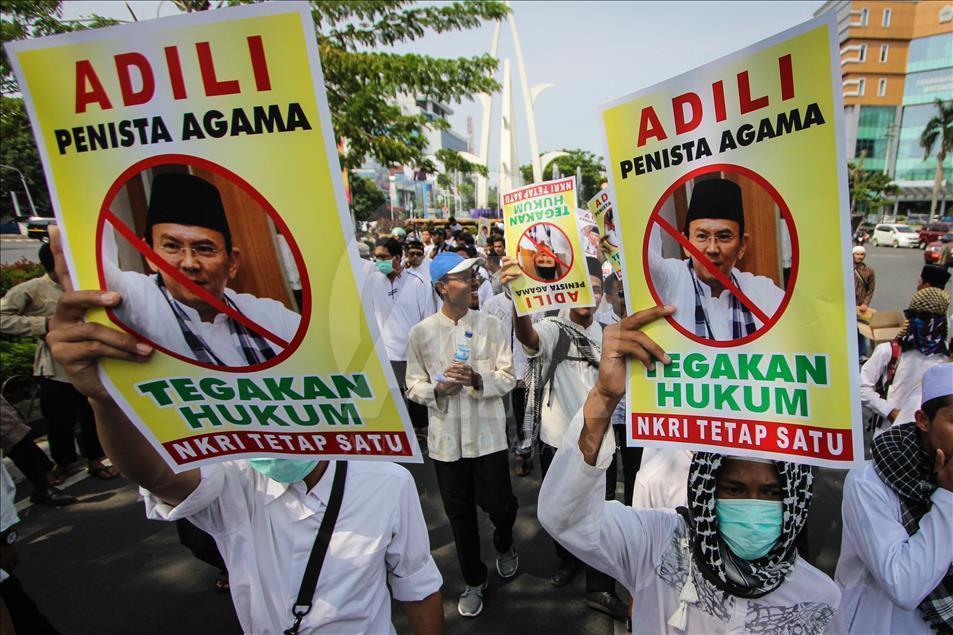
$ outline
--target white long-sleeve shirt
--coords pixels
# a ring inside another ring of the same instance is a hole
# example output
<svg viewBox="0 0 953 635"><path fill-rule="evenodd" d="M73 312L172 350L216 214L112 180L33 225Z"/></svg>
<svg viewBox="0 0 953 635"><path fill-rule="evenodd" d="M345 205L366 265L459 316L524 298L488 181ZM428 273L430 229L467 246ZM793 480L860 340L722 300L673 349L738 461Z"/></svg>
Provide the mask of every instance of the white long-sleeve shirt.
<svg viewBox="0 0 953 635"><path fill-rule="evenodd" d="M540 356L545 369L549 364L557 363L550 389L543 392L540 417L540 440L548 445L559 448L568 424L575 413L581 409L586 397L598 378L598 369L585 361L581 361L581 355L574 343L570 343L567 356L575 359L552 360L559 335L559 326L552 320L542 320L532 325L539 338L539 350L533 350L523 345L528 358ZM594 347L601 347L602 341L603 327L594 319L587 328L576 327L583 331Z"/></svg>
<svg viewBox="0 0 953 635"><path fill-rule="evenodd" d="M924 373L934 365L947 361L946 357L940 354L925 355L915 348L902 352L898 361L893 381L884 400L875 390L876 384L885 373L891 357L891 342L885 342L876 346L871 356L861 368L860 397L866 407L886 417L895 409L901 410L894 423L903 423L913 421L915 413L921 407L921 383Z"/></svg>
<svg viewBox="0 0 953 635"><path fill-rule="evenodd" d="M674 509L688 506L687 482L693 455L691 450L645 447L643 453L642 462L634 480L632 507L638 509Z"/></svg>
<svg viewBox="0 0 953 635"><path fill-rule="evenodd" d="M688 565L692 557L688 541L688 528L676 512L655 510L636 510L616 501L604 501L605 473L615 451L614 434L605 435L594 467L586 463L578 446L583 420L581 411L572 421L541 488L538 506L539 520L546 531L581 560L613 577L625 586L633 598L632 612L633 634L693 633L711 635L719 633L841 633L842 627L839 618L840 591L831 579L799 557L791 572L777 589L760 598L747 599L730 596L725 600L701 581L697 567ZM681 632L666 623L679 607L679 595L689 574L694 576L699 601L688 605L686 628Z"/></svg>
<svg viewBox="0 0 953 635"><path fill-rule="evenodd" d="M502 323L494 316L470 310L456 324L440 310L411 329L407 346L406 395L410 399L429 408L428 452L431 459L448 462L487 455L507 448L505 407L502 400L515 386L510 348ZM467 387L453 395L436 398L435 391L437 377L443 374L452 361L458 345L463 341L467 330L471 331L469 364L482 378L482 390Z"/></svg>
<svg viewBox="0 0 953 635"><path fill-rule="evenodd" d="M660 240L655 229L648 248L649 268L653 284L663 303L675 305L674 319L692 334L695 330L695 290L691 272L686 260L662 257ZM735 278L737 286L767 317L774 316L786 293L772 279L733 268L731 273ZM716 297L712 297L710 286L696 276L701 291L700 298L716 341L732 340L732 326L731 293L726 290ZM764 324L752 314L755 326L759 328Z"/></svg>
<svg viewBox="0 0 953 635"><path fill-rule="evenodd" d="M844 483L842 512L843 522L841 551L834 578L843 590L842 612L848 632L863 635L886 634L927 635L933 632L916 607L939 583L953 564L953 492L939 488L932 494L933 507L921 518L918 530L911 536L901 524L900 498L878 476L872 463L868 462L865 466L850 471Z"/></svg>
<svg viewBox="0 0 953 635"><path fill-rule="evenodd" d="M201 484L183 501L173 508L142 489L148 517L161 520L187 519L214 537L228 569L232 600L244 634L279 635L295 621L291 613L311 551L329 500L336 462L331 461L319 482L309 491L303 481L282 485L253 470L246 461L234 461L201 468ZM337 634L396 633L391 622L391 593L396 601L419 601L438 591L443 581L431 555L427 529L414 481L407 469L388 462L349 462L343 501L316 588L312 610L302 621L301 634L333 633Z"/></svg>
<svg viewBox="0 0 953 635"><path fill-rule="evenodd" d="M405 361L407 357L407 338L411 328L436 311L434 297L430 285L416 274L404 268L392 281L378 270L371 271L365 279L364 293L368 294L389 361Z"/></svg>

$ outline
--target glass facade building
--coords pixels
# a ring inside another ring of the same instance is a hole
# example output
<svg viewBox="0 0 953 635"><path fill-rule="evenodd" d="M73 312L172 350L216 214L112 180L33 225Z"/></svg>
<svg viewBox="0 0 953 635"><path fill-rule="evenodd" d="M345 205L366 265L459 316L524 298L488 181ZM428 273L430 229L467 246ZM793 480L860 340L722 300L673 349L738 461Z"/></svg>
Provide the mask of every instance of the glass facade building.
<svg viewBox="0 0 953 635"><path fill-rule="evenodd" d="M864 158L864 169L874 171L881 172L885 170L889 143L888 132L894 123L897 109L891 106L863 106L860 111L855 152L856 162L863 154Z"/></svg>

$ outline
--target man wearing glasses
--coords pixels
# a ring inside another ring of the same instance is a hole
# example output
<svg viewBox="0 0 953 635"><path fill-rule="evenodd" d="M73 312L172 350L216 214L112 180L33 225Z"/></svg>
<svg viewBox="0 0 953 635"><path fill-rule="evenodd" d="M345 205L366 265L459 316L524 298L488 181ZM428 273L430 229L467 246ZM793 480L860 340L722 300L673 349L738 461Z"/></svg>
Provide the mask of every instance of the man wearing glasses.
<svg viewBox="0 0 953 635"><path fill-rule="evenodd" d="M458 612L465 617L474 617L481 613L489 577L488 570L481 557L477 504L489 515L494 526L493 543L497 552L496 570L503 579L514 577L520 561L512 537L518 507L509 476L505 411L502 400L516 385L507 333L498 318L481 311L472 310L475 268L483 259L476 258L465 259L455 253L440 253L430 264L431 280L442 301L441 309L412 328L408 338L406 383L408 398L427 407L429 412L428 453L433 461L443 504L452 528L458 559L466 584L458 602Z"/></svg>
<svg viewBox="0 0 953 635"><path fill-rule="evenodd" d="M773 316L783 300L784 291L769 278L738 270L735 266L744 256L749 246L749 237L746 233L741 188L734 182L719 177L695 182L683 230L684 235L694 249L682 248L688 259L662 258L657 227L654 231L648 251L651 277L662 304L676 306L674 319L688 331L703 339L721 341L739 339L755 333L764 323L757 315Z"/></svg>
<svg viewBox="0 0 953 635"><path fill-rule="evenodd" d="M123 300L112 312L123 325L168 352L212 366L239 367L265 363L285 350L278 341L291 342L299 328L300 316L275 300L236 292L226 287L237 274L241 263L241 252L234 244L219 191L214 185L199 177L184 173L163 173L154 177L146 219L145 241L167 268L146 257L152 275L120 270L108 253L103 259L107 290L121 293ZM116 246L107 241L105 252Z"/></svg>

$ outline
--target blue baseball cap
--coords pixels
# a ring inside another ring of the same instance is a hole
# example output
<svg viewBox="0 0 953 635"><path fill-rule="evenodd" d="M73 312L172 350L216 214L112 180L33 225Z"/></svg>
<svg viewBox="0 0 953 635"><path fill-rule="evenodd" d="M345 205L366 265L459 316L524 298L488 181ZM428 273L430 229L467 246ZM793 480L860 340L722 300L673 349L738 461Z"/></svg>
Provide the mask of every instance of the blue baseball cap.
<svg viewBox="0 0 953 635"><path fill-rule="evenodd" d="M483 258L471 258L465 259L456 253L448 252L441 252L432 261L429 267L430 275L432 282L437 282L448 274L459 273L467 270L474 266L483 264Z"/></svg>

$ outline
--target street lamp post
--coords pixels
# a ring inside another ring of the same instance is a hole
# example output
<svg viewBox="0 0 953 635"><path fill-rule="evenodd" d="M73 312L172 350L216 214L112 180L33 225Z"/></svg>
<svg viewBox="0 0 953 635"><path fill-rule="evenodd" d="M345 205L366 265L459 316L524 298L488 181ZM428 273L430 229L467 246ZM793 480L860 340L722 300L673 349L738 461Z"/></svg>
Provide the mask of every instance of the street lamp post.
<svg viewBox="0 0 953 635"><path fill-rule="evenodd" d="M27 196L31 211L33 216L36 216L36 209L25 178L22 172L18 169L8 165L0 164L0 168L5 169L9 169L15 171L19 176L22 183Z"/></svg>

